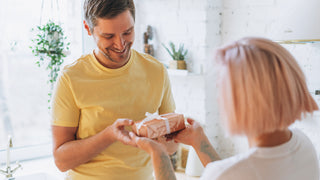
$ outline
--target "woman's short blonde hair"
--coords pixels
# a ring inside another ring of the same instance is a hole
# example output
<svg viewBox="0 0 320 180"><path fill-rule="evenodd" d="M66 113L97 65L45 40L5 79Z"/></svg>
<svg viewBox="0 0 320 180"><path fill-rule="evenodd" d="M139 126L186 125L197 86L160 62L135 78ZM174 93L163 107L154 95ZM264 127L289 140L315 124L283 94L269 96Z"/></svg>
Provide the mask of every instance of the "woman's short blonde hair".
<svg viewBox="0 0 320 180"><path fill-rule="evenodd" d="M301 120L302 116L309 112L318 111L318 106L308 91L304 74L293 56L284 48L280 45L267 39L248 37L239 40L216 51L216 58L221 65L221 97L220 102L222 106L223 117L225 115L227 125L230 134L244 134L248 136L254 136L279 130L285 129L297 119Z"/></svg>

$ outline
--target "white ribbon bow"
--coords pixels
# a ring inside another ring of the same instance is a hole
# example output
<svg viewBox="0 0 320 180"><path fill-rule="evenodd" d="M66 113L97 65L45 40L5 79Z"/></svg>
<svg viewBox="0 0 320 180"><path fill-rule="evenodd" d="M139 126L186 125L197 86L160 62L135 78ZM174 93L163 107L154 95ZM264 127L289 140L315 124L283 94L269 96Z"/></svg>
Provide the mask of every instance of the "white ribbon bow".
<svg viewBox="0 0 320 180"><path fill-rule="evenodd" d="M170 127L168 119L160 116L157 112L153 113L146 112L146 118L139 123L137 127L137 133L139 136L139 130L144 123L154 119L161 119L165 121L167 133L168 134L172 133L170 131Z"/></svg>

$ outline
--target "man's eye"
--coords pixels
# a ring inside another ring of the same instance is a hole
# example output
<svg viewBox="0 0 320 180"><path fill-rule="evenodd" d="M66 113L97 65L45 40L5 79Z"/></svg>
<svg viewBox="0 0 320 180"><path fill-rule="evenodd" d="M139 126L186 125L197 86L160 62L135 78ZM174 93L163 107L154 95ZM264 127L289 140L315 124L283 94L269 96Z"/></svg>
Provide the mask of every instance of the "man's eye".
<svg viewBox="0 0 320 180"><path fill-rule="evenodd" d="M114 36L104 36L104 38L109 39L110 39Z"/></svg>
<svg viewBox="0 0 320 180"><path fill-rule="evenodd" d="M132 31L128 31L130 32L125 32L124 35L130 35Z"/></svg>

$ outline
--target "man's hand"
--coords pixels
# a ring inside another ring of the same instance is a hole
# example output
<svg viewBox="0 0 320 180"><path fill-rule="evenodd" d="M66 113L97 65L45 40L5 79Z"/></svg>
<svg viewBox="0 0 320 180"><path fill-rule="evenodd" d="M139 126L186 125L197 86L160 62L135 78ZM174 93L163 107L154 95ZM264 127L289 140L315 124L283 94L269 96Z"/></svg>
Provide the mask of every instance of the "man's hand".
<svg viewBox="0 0 320 180"><path fill-rule="evenodd" d="M134 124L134 123L132 120L128 119L117 119L112 125L108 127L111 132L111 138L113 142L118 141L119 141L126 145L130 145L135 146L135 141L134 143L129 135L129 131L125 129L125 126L130 126Z"/></svg>
<svg viewBox="0 0 320 180"><path fill-rule="evenodd" d="M118 119L111 125L107 127L102 131L94 135L87 138L81 139L76 139L76 133L78 129L77 127L68 127L52 126L53 142L53 153L57 167L63 172L76 167L89 161L111 145L113 142L119 141L127 145L136 145L129 135L129 131L125 130L125 126L133 125L133 121L128 119Z"/></svg>

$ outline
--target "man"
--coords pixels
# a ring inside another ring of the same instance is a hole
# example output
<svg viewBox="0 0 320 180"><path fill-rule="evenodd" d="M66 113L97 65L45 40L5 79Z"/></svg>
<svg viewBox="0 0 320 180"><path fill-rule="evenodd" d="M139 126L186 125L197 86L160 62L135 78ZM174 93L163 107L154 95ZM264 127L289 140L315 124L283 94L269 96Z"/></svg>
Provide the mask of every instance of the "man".
<svg viewBox="0 0 320 180"><path fill-rule="evenodd" d="M149 55L139 53L131 48L134 41L134 35L135 9L133 0L86 0L84 4L85 19L84 26L88 33L94 38L97 48L90 54L83 56L72 64L65 67L60 76L53 99L52 114L53 152L56 165L62 171L68 171L66 179L83 180L128 179L132 180L145 179L153 179L152 172L152 166L149 155L140 149L133 147L135 144L129 136L130 127L134 122L144 118L146 112L157 112L161 114L173 112L175 107L166 70L163 65ZM168 148L173 146L164 143Z"/></svg>

